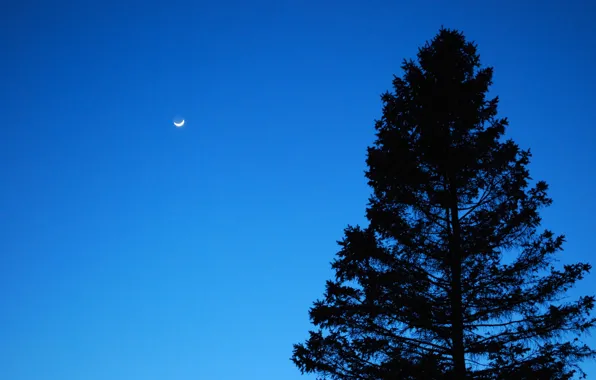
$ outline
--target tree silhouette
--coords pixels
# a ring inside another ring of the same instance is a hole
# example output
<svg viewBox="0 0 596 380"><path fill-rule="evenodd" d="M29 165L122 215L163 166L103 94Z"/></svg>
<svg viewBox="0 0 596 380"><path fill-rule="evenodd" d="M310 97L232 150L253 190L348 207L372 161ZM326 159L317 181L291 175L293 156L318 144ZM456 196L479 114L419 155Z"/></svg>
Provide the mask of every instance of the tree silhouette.
<svg viewBox="0 0 596 380"><path fill-rule="evenodd" d="M548 230L538 231L541 221L538 210L551 204L545 181L532 182L527 167L531 156L529 150L521 150L512 140L503 140L507 119L497 117L498 98L487 99L486 94L492 82L493 69L481 67L477 47L458 30L441 29L434 39L418 50L417 61L403 61L404 78L394 77L394 92L382 94L383 116L376 123L376 142L368 150L366 176L373 191L367 209L368 228L348 226L333 265L336 279L327 282L324 298L315 302L310 311L311 321L317 328L305 343L295 345L292 359L302 372L317 374L319 379L355 380L414 379L567 379L584 374L578 365L582 360L595 356L596 352L580 342L577 336L593 327L595 319L590 316L595 297L581 297L571 302L563 299L565 292L591 269L589 264L581 263L554 268L555 254L562 250L563 238Z"/></svg>

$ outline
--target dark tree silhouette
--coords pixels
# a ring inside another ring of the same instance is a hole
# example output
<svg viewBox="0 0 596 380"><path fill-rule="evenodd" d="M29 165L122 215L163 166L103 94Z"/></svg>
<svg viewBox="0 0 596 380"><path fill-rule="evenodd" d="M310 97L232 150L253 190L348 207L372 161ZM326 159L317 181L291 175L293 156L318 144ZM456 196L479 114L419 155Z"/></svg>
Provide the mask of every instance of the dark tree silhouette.
<svg viewBox="0 0 596 380"><path fill-rule="evenodd" d="M373 190L367 209L368 228L348 227L333 266L336 279L327 282L324 298L316 302L309 312L312 322L317 328L304 344L295 345L292 360L303 373L314 373L321 379L353 380L410 379L565 379L584 374L579 367L582 360L594 357L596 352L579 341L578 336L592 328L596 320L590 316L595 297L581 297L572 301L563 299L565 292L591 269L590 264L580 263L557 268L553 265L556 253L562 250L564 237L547 230L538 231L541 221L538 210L551 204L545 181L532 182L527 168L531 153L503 137L508 120L497 117L498 98L487 99L486 94L492 82L493 69L481 67L476 45L467 41L461 32L443 29L419 51L416 61L404 61L404 78L394 77L394 92L383 94L383 116L376 124L376 142L368 150L366 175Z"/></svg>

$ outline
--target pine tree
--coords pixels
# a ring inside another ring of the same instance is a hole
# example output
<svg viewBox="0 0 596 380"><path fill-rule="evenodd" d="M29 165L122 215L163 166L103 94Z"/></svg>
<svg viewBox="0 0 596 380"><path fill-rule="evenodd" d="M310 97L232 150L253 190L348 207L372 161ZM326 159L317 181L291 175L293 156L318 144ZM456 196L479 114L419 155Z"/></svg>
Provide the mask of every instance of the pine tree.
<svg viewBox="0 0 596 380"><path fill-rule="evenodd" d="M394 77L393 90L382 95L383 115L376 123L376 142L368 150L366 176L373 191L367 209L368 227L348 226L333 265L335 279L327 282L325 294L310 310L311 321L317 328L305 343L295 345L292 360L303 373L314 373L321 379L347 380L426 379L565 379L584 374L578 364L596 354L577 337L594 326L595 319L590 316L595 297L587 296L570 301L562 298L567 290L591 270L589 264L579 263L556 269L555 254L563 250L564 237L541 229L540 209L551 204L545 181L532 181L527 170L531 152L503 138L508 119L497 117L498 98L486 98L494 70L481 66L476 46L459 31L443 29L419 50L416 61L403 61L404 78Z"/></svg>

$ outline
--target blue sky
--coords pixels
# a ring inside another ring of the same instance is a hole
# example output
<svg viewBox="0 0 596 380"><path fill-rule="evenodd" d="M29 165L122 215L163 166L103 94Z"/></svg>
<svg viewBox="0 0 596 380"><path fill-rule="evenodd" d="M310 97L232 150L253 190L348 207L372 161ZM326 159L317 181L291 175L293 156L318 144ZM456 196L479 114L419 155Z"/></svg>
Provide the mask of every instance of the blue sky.
<svg viewBox="0 0 596 380"><path fill-rule="evenodd" d="M368 190L363 174L366 147L373 141L374 121L381 113L379 94L388 89L404 58L413 58L418 48L443 26L460 29L478 44L483 63L495 67L493 92L501 97L500 115L510 118L509 136L533 151L532 176L549 182L554 205L544 212L544 226L568 236L562 263L593 259L593 229L596 147L594 128L596 29L591 23L596 7L588 1L464 1L425 1L235 1L100 2L96 1L9 1L0 15L3 82L0 91L0 311L0 378L13 380L300 379L300 374L289 360L293 343L305 340L309 326L307 310L322 293L344 226L363 222ZM594 294L594 274L569 294ZM178 114L187 119L185 128L174 129L171 119ZM595 377L595 363L583 365Z"/></svg>

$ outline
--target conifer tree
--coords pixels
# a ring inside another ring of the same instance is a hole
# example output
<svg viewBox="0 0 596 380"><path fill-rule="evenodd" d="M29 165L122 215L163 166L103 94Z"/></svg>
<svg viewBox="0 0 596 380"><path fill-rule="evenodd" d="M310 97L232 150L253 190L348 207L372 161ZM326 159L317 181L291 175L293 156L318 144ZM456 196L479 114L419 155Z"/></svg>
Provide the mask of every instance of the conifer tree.
<svg viewBox="0 0 596 380"><path fill-rule="evenodd" d="M403 61L403 77L394 77L393 90L382 95L383 115L376 123L376 142L368 148L366 176L373 191L367 209L368 227L348 226L333 264L335 278L327 282L324 297L315 302L309 313L315 329L305 343L295 345L292 360L302 372L316 374L318 379L351 380L444 379L569 379L582 374L579 363L595 356L596 352L581 342L580 336L595 325L590 313L594 305L594 297L564 298L566 292L592 268L587 262L558 267L555 255L563 250L564 237L541 227L540 209L551 204L546 182L531 180L528 169L531 153L504 136L507 119L497 117L498 98L487 98L494 70L481 66L476 46L459 31L443 29L419 50L416 61Z"/></svg>

